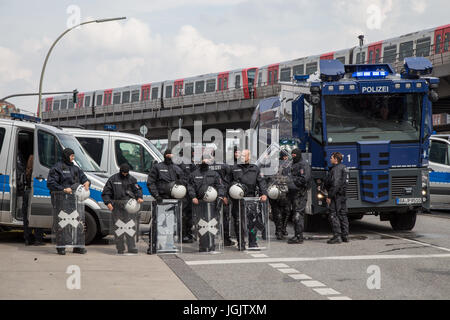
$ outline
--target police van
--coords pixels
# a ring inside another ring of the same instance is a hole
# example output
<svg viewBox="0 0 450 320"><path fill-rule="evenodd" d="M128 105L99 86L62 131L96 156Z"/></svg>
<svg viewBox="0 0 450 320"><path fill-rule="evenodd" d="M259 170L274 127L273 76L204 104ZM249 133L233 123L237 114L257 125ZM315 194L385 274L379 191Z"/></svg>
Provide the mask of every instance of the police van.
<svg viewBox="0 0 450 320"><path fill-rule="evenodd" d="M144 197L149 197L154 200L151 196L147 186L147 179L153 164L159 162L163 161L163 157L159 150L147 139L137 135L112 131L107 131L87 130L75 128L63 128L62 130L74 136L80 143L86 151L101 169L103 177L108 178L112 175L119 172L119 168L121 164L125 163L130 166L130 174L136 178L143 191Z"/></svg>
<svg viewBox="0 0 450 320"><path fill-rule="evenodd" d="M430 143L429 162L430 174L429 178L430 188L431 208L433 209L450 210L450 134L438 134L430 137Z"/></svg>
<svg viewBox="0 0 450 320"><path fill-rule="evenodd" d="M30 227L34 227L46 229L51 229L53 220L50 192L47 186L47 179L49 171L57 162L61 160L62 152L65 148L72 148L75 153L75 163L83 170L90 181L90 198L85 201L85 210L86 244L91 243L96 236L104 236L109 233L110 223L110 212L101 199L101 194L106 181L104 177L96 175L101 170L92 158L87 154L74 136L57 128L39 123L41 119L21 114L11 114L12 119L0 119L0 126L0 225L7 228L23 227L23 218L24 214L28 215ZM31 194L27 212L22 213L22 196L18 196L17 184L18 180L17 163L19 156L26 160L33 154L32 185Z"/></svg>

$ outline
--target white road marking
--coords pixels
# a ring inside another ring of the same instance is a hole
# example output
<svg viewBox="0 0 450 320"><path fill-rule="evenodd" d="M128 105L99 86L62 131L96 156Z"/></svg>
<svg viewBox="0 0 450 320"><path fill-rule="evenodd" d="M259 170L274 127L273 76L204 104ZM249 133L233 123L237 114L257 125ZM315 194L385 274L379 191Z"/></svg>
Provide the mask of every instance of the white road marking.
<svg viewBox="0 0 450 320"><path fill-rule="evenodd" d="M289 266L285 264L281 263L278 263L274 264L269 264L271 267L276 268L289 268Z"/></svg>
<svg viewBox="0 0 450 320"><path fill-rule="evenodd" d="M312 289L321 295L339 295L341 294L337 291L331 288L318 288L316 289Z"/></svg>
<svg viewBox="0 0 450 320"><path fill-rule="evenodd" d="M207 260L185 261L186 265L207 265L230 264L238 264L261 263L294 262L302 262L325 261L335 260L340 261L363 260L384 260L407 259L418 259L441 258L450 258L450 254L439 254L417 255L370 255L348 256L339 256L321 257L299 258L292 257L290 258L272 258L250 259L234 259L212 260Z"/></svg>
<svg viewBox="0 0 450 320"><path fill-rule="evenodd" d="M286 268L288 269L279 269L277 270L285 274L293 274L298 273L296 274L301 273L295 269L291 268Z"/></svg>
<svg viewBox="0 0 450 320"><path fill-rule="evenodd" d="M264 254L252 254L250 255L256 258L267 258L268 256Z"/></svg>
<svg viewBox="0 0 450 320"><path fill-rule="evenodd" d="M311 288L318 287L326 287L326 285L318 281L314 280L305 280L300 282L307 287Z"/></svg>
<svg viewBox="0 0 450 320"><path fill-rule="evenodd" d="M352 300L352 299L346 296L336 296L332 297L328 297L329 300Z"/></svg>
<svg viewBox="0 0 450 320"><path fill-rule="evenodd" d="M441 247L426 243L414 240L404 238L392 235L382 233L371 231L373 233L381 235L390 237L407 241L425 246L431 247L442 250L448 252L450 252L450 249L448 248Z"/></svg>
<svg viewBox="0 0 450 320"><path fill-rule="evenodd" d="M288 275L292 278L296 280L311 280L312 278L305 274L290 274L292 275Z"/></svg>

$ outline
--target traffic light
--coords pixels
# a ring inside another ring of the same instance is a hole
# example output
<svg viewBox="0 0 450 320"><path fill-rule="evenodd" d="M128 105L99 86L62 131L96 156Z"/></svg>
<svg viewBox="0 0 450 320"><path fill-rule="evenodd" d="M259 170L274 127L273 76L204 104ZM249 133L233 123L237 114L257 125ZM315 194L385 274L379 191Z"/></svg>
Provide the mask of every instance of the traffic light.
<svg viewBox="0 0 450 320"><path fill-rule="evenodd" d="M78 93L77 89L76 89L74 90L73 91L73 101L74 105L77 103Z"/></svg>

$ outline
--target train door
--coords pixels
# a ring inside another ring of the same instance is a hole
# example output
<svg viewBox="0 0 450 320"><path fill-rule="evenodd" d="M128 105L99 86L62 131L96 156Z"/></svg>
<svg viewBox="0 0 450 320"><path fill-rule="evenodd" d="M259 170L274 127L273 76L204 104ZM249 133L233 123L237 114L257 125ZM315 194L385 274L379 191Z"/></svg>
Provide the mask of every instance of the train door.
<svg viewBox="0 0 450 320"><path fill-rule="evenodd" d="M145 101L150 100L150 94L151 84L145 84L147 85L142 85L141 90L141 101Z"/></svg>
<svg viewBox="0 0 450 320"><path fill-rule="evenodd" d="M218 76L218 84L217 91L223 91L228 89L229 77L229 72L225 72L227 73L220 73Z"/></svg>
<svg viewBox="0 0 450 320"><path fill-rule="evenodd" d="M180 80L176 80L174 83L174 97L178 97L182 95L183 95L183 81L182 79Z"/></svg>
<svg viewBox="0 0 450 320"><path fill-rule="evenodd" d="M278 76L279 64L275 64L277 65L272 65L268 67L268 77L267 81L268 85L272 85L277 83L278 81Z"/></svg>
<svg viewBox="0 0 450 320"><path fill-rule="evenodd" d="M77 96L77 108L82 108L84 105L84 98L85 94L83 93L79 93Z"/></svg>
<svg viewBox="0 0 450 320"><path fill-rule="evenodd" d="M434 39L434 45L435 43L434 52L436 54L444 53L449 51L450 31L450 25L446 26L438 29L436 29Z"/></svg>
<svg viewBox="0 0 450 320"><path fill-rule="evenodd" d="M373 44L368 47L368 63L371 64L380 63L381 59L382 42L378 42L374 44Z"/></svg>
<svg viewBox="0 0 450 320"><path fill-rule="evenodd" d="M47 98L45 101L45 111L50 111L52 110L53 98Z"/></svg>
<svg viewBox="0 0 450 320"><path fill-rule="evenodd" d="M112 89L108 90L105 90L104 93L104 104L103 104L104 106L111 105L112 99Z"/></svg>

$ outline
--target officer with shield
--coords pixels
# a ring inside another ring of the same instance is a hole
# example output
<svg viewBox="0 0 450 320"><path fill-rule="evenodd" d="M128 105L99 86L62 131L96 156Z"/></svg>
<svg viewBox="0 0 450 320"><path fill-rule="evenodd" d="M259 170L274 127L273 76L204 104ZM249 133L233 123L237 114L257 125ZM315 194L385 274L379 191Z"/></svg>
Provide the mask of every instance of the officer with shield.
<svg viewBox="0 0 450 320"><path fill-rule="evenodd" d="M250 150L247 149L242 151L241 156L242 163L234 165L232 169L232 182L229 191L230 197L233 198L232 203L232 214L234 221L235 231L237 238L239 251L245 250L245 240L240 237L245 234L245 227L247 227L248 234L249 248L257 248L258 246L256 240L256 226L251 223L244 227L244 222L241 218L239 212L245 212L243 197L255 197L256 193L256 187L258 186L261 194L259 198L261 202L267 202L267 187L265 179L262 176L259 167L254 164L250 164ZM250 209L247 215L255 215L254 209Z"/></svg>
<svg viewBox="0 0 450 320"><path fill-rule="evenodd" d="M60 223L62 219L67 220L66 218L60 218L70 215L79 216L78 210L80 201L83 201L89 198L89 190L90 182L82 170L73 164L75 158L74 151L69 148L65 148L62 153L62 160L55 164L48 173L47 186L51 193L51 200L53 208L53 230L56 234L56 241L57 253L61 255L65 255L65 247L68 245L74 245L73 253L85 254L87 251L84 247L84 232L83 221L72 224Z"/></svg>
<svg viewBox="0 0 450 320"><path fill-rule="evenodd" d="M143 203L143 195L142 190L138 184L137 179L129 174L130 168L128 164L124 163L120 167L119 173L112 175L105 184L102 194L102 198L105 204L112 213L114 236L118 253L123 255L126 241L129 253L138 253L135 241L136 226L138 222L137 212L139 211L140 204ZM132 232L120 232L123 226L130 226Z"/></svg>
<svg viewBox="0 0 450 320"><path fill-rule="evenodd" d="M210 156L206 155L197 169L191 173L188 188L189 197L192 199L193 208L196 226L201 228L213 222L217 223L211 228L216 232L211 233L212 231L208 229L208 231L204 233L200 233L199 246L199 252L207 252L214 251L215 249L214 237L218 232L217 228L220 222L220 216L217 198L224 202L225 190L219 174L215 171L211 170L209 164L213 162ZM204 222L204 226L200 225L199 221Z"/></svg>
<svg viewBox="0 0 450 320"><path fill-rule="evenodd" d="M157 207L162 204L164 199L175 199L182 200L186 195L187 190L186 189L187 182L184 174L180 167L172 162L173 155L170 149L167 149L164 153L164 161L154 165L148 177L147 184L149 191L156 200L157 205L153 209L152 225L150 231L148 254L156 254L157 228Z"/></svg>
<svg viewBox="0 0 450 320"><path fill-rule="evenodd" d="M301 154L302 154L300 149L294 149L291 153L293 159L293 163L291 169L291 179L289 183L290 198L292 202L294 214L293 218L295 235L294 237L288 240L288 244L303 244L304 218L307 200L307 193L311 186L311 168L308 162L302 159Z"/></svg>

